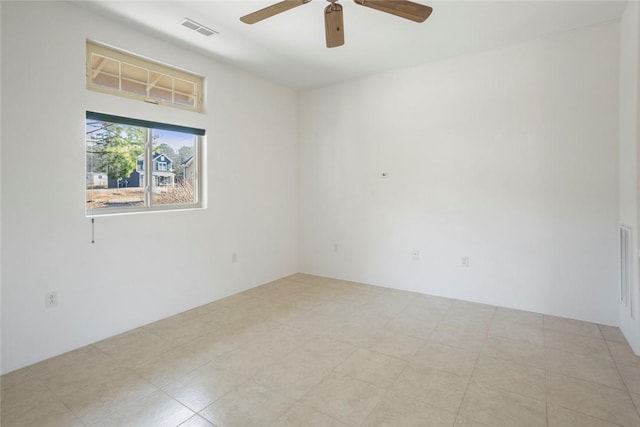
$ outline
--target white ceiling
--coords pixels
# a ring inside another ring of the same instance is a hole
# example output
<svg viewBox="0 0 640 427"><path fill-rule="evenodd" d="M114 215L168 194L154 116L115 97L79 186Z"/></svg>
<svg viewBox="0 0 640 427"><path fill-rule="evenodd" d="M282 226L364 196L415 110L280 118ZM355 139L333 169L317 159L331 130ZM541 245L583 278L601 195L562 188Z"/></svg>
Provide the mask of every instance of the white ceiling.
<svg viewBox="0 0 640 427"><path fill-rule="evenodd" d="M329 49L325 48L323 11L327 1L317 0L253 25L241 23L239 17L279 1L107 1L93 0L74 3L153 34L295 89L313 88L391 69L413 65L535 39L620 18L627 1L578 1L574 0L552 1L421 1L433 7L434 11L427 21L420 24L360 6L349 0L343 0L345 46ZM178 25L186 16L219 32L215 37L205 37Z"/></svg>

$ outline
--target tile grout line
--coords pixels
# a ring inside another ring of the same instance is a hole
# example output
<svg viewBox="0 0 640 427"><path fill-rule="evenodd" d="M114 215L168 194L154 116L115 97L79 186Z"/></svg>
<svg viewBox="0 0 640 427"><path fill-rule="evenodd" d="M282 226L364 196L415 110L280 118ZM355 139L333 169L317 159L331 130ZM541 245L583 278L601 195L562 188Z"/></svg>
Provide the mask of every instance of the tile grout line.
<svg viewBox="0 0 640 427"><path fill-rule="evenodd" d="M640 410L636 406L624 379L618 369L617 363L613 357L613 356L606 340L605 339L605 344L610 355L616 367L616 370L621 379L624 386L625 386L625 390L623 390L583 378L579 378L572 375L568 375L564 373L560 373L551 371L551 373L591 384L601 387L620 392L626 391L630 399L636 414L637 412L640 418ZM612 421L603 419L576 409L558 405L561 407L568 410L582 415L591 418L608 423L613 424ZM547 375L546 360L545 363L545 386L547 381ZM581 355L583 354L568 352L564 352L567 353ZM547 393L545 389L545 400Z"/></svg>
<svg viewBox="0 0 640 427"><path fill-rule="evenodd" d="M323 379L302 395L297 401L297 402L308 407L304 402L304 397L311 393L313 389L321 384L329 377L333 374L337 373L358 381L361 381L371 386L381 388L376 385L353 377L335 370L336 368L346 361L358 351L358 350L363 349L374 352L374 351L367 348L354 345L355 349L352 351L334 366L330 370L327 375L322 378ZM365 422L368 418L378 407L391 391L386 389L384 395L366 416L362 422ZM388 318L384 325L379 329L383 329L406 308L406 306L394 316ZM401 372L397 375L396 380L397 380L407 367L409 362L383 353L376 352L395 359L405 361L407 363ZM328 414L315 408L312 408L320 413L346 425L343 421L337 419L331 415ZM344 342L339 340L335 340L339 342Z"/></svg>
<svg viewBox="0 0 640 427"><path fill-rule="evenodd" d="M477 368L478 363L480 356L486 345L489 336L489 332L497 311L497 307L494 306L493 313L491 317L491 321L489 322L489 326L486 331L486 335L482 347L478 353L475 360L474 365L472 369L464 392L457 411L456 414L456 421L460 417L460 413L465 400L475 372Z"/></svg>
<svg viewBox="0 0 640 427"><path fill-rule="evenodd" d="M185 404L181 402L169 394L161 388L157 387L159 388L155 391L158 391L171 400L177 403L193 413L179 424L176 426L179 426L183 424L194 416L198 415L199 414Z"/></svg>
<svg viewBox="0 0 640 427"><path fill-rule="evenodd" d="M618 373L621 379L633 406L639 418L640 418L640 410L637 406L634 400L631 392L620 370L618 363L613 355L613 354L609 345L608 341L605 340L605 344L610 355L612 359Z"/></svg>
<svg viewBox="0 0 640 427"><path fill-rule="evenodd" d="M39 381L54 395L55 399L64 405L69 411L71 413L85 426L89 426L89 424L75 411L53 390L46 383L42 378L38 378L38 382ZM117 364L117 361L111 356L102 351L93 344L90 344L88 347L94 348L96 350L100 353L104 355ZM79 389L82 390L90 384L88 384L83 387Z"/></svg>

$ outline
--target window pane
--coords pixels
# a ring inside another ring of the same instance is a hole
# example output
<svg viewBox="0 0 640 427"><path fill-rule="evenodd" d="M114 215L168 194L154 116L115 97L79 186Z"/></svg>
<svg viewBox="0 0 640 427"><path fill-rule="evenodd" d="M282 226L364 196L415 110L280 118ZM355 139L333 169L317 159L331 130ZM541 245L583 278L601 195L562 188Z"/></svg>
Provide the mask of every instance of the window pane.
<svg viewBox="0 0 640 427"><path fill-rule="evenodd" d="M153 87L150 89L149 96L152 98L165 101L171 102L172 100L172 94L171 90L162 89L160 88Z"/></svg>
<svg viewBox="0 0 640 427"><path fill-rule="evenodd" d="M174 97L174 104L189 106L194 106L195 104L195 97L191 95L187 95L177 92L175 92Z"/></svg>
<svg viewBox="0 0 640 427"><path fill-rule="evenodd" d="M100 73L93 79L93 83L99 86L114 89L119 89L119 77L101 73Z"/></svg>
<svg viewBox="0 0 640 427"><path fill-rule="evenodd" d="M195 136L191 134L178 132L153 129L152 134L154 151L153 160L152 205L176 205L193 204L197 203L195 188L196 164L194 160L195 148Z"/></svg>
<svg viewBox="0 0 640 427"><path fill-rule="evenodd" d="M195 93L195 85L193 82L189 82L181 79L176 78L175 81L175 91L183 93L189 95L194 95Z"/></svg>
<svg viewBox="0 0 640 427"><path fill-rule="evenodd" d="M144 173L138 171L137 167L139 160L143 159L145 132L144 128L94 120L86 120L86 202L88 211L115 208L124 208L144 205L143 178Z"/></svg>
<svg viewBox="0 0 640 427"><path fill-rule="evenodd" d="M148 74L146 69L123 63L121 64L122 76L121 90L127 92L133 93L142 96L147 96L147 78Z"/></svg>
<svg viewBox="0 0 640 427"><path fill-rule="evenodd" d="M100 55L93 54L91 64L91 82L96 85L113 89L119 89L119 61L114 60Z"/></svg>
<svg viewBox="0 0 640 427"><path fill-rule="evenodd" d="M146 84L135 81L131 81L124 79L122 81L122 91L136 94L142 96L146 96Z"/></svg>
<svg viewBox="0 0 640 427"><path fill-rule="evenodd" d="M168 76L159 73L151 72L150 75L150 87L149 96L156 99L172 102L172 78Z"/></svg>
<svg viewBox="0 0 640 427"><path fill-rule="evenodd" d="M142 83L146 85L148 78L148 71L144 68L136 66L123 62L121 65L121 69L122 77L132 81L136 81Z"/></svg>
<svg viewBox="0 0 640 427"><path fill-rule="evenodd" d="M150 82L151 86L171 91L172 89L172 78L169 76L155 72L150 72Z"/></svg>
<svg viewBox="0 0 640 427"><path fill-rule="evenodd" d="M175 80L174 99L174 103L176 104L188 106L195 106L195 83L186 81L176 78Z"/></svg>

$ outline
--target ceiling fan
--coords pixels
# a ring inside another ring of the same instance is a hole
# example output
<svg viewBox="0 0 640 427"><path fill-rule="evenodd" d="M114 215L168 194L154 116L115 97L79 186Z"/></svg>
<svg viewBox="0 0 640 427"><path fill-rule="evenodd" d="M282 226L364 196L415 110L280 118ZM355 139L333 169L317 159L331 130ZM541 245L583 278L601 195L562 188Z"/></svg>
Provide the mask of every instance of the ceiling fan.
<svg viewBox="0 0 640 427"><path fill-rule="evenodd" d="M404 0L353 0L356 4L387 13L417 22L423 22L429 17L432 12L431 7L410 1ZM342 6L335 0L326 0L331 4L324 9L325 22L326 44L328 48L340 46L344 44L343 22ZM310 2L312 0L284 0L244 16L239 19L246 24L253 24L281 13Z"/></svg>

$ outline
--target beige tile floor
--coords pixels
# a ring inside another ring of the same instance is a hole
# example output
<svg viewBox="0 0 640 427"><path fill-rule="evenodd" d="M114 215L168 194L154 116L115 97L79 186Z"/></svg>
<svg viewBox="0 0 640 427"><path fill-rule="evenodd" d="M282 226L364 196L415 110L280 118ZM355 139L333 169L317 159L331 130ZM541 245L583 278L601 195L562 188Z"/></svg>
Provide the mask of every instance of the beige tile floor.
<svg viewBox="0 0 640 427"><path fill-rule="evenodd" d="M1 426L133 426L306 426L587 427L640 426L640 357L634 356L618 328L312 276L297 274L146 326L2 376Z"/></svg>

